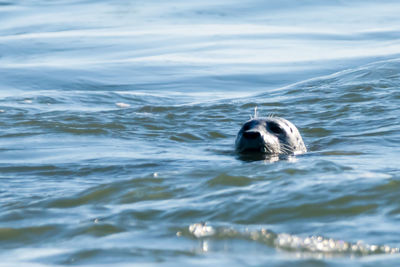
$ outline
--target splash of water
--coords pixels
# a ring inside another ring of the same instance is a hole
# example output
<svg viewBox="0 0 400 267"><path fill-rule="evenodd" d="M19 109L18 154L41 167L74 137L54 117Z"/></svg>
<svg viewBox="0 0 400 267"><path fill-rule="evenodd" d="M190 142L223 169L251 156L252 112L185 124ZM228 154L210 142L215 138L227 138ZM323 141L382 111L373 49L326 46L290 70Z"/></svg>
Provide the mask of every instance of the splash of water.
<svg viewBox="0 0 400 267"><path fill-rule="evenodd" d="M387 245L373 245L367 244L361 241L352 242L319 236L302 237L285 233L276 233L270 230L265 229L257 230L247 230L241 231L230 228L222 227L216 228L206 224L207 223L195 223L188 227L188 235L199 239L210 238L237 238L254 241L260 243L282 250L292 252L298 252L307 253L312 255L313 253L325 256L335 256L348 255L361 256L383 254L395 254L400 253L400 249L395 247L391 247ZM182 233L178 232L178 236L182 235Z"/></svg>

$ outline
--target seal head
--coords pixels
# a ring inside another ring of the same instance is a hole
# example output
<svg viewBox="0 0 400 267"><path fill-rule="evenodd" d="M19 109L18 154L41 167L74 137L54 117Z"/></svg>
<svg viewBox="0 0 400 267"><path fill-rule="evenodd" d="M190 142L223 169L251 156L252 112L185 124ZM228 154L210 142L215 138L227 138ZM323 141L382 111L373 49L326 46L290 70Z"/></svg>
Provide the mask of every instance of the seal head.
<svg viewBox="0 0 400 267"><path fill-rule="evenodd" d="M301 154L307 151L302 138L296 126L287 120L279 117L275 117L271 118L255 118L248 121L241 128L237 135L235 145L238 152L243 154L250 153L260 153L270 155L286 155Z"/></svg>

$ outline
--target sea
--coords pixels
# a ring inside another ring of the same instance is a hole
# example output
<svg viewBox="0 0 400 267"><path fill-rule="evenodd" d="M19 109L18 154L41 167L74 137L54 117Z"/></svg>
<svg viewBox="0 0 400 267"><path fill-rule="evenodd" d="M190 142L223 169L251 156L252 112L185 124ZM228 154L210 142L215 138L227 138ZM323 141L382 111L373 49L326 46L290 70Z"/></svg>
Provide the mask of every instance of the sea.
<svg viewBox="0 0 400 267"><path fill-rule="evenodd" d="M0 0L0 266L336 266L400 266L400 2L393 0L329 0L217 0L190 1L178 0ZM285 118L297 126L307 147L308 153L277 159L244 159L235 152L235 137L241 126L256 113L261 117L273 116Z"/></svg>

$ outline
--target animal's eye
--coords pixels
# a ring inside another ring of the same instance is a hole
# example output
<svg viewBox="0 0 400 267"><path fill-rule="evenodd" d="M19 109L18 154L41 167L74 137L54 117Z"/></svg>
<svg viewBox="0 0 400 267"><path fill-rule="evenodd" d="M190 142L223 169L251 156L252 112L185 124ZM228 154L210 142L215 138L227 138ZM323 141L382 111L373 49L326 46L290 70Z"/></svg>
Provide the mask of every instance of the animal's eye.
<svg viewBox="0 0 400 267"><path fill-rule="evenodd" d="M268 125L269 130L274 133L276 134L280 134L284 133L284 130L275 122L269 122Z"/></svg>

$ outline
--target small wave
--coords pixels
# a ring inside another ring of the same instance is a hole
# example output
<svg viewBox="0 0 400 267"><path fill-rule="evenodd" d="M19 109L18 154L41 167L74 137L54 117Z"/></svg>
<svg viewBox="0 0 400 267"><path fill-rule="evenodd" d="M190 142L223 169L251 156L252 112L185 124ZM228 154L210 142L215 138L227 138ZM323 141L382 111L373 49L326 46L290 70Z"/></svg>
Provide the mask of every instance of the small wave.
<svg viewBox="0 0 400 267"><path fill-rule="evenodd" d="M396 247L392 247L387 245L375 245L367 244L361 241L353 242L345 241L322 236L316 236L302 237L286 233L276 233L268 229L252 230L247 229L242 231L231 228L223 227L213 227L204 223L196 223L190 225L187 229L177 232L177 236L184 236L193 237L199 239L242 239L257 242L281 250L291 252L299 252L312 256L313 253L324 256L360 256L384 254L396 254L400 253L400 249Z"/></svg>

